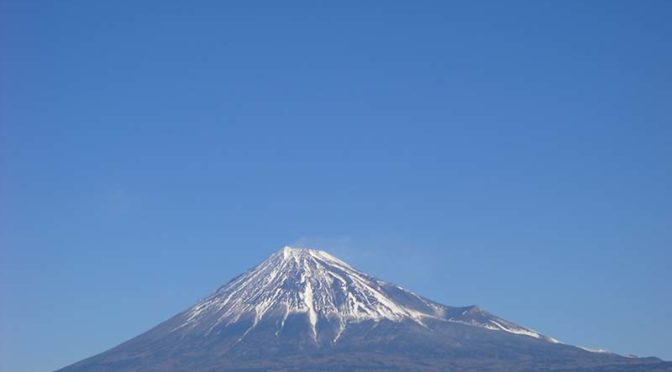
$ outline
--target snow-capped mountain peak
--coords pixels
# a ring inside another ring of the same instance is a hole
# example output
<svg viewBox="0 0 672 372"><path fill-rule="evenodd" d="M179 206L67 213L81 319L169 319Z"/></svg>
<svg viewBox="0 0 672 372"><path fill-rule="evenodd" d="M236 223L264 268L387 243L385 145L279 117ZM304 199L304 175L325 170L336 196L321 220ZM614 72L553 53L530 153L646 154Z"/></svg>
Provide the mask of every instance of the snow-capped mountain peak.
<svg viewBox="0 0 672 372"><path fill-rule="evenodd" d="M335 320L343 327L348 323L366 320L377 320L386 319L397 321L407 318L420 323L423 317L436 317L438 308L428 308L432 311L421 311L398 304L387 294L384 287L385 283L374 279L358 271L339 259L323 251L303 248L284 247L251 270L236 278L219 289L211 296L188 310L186 320L181 326L197 326L204 321L211 323L211 329L221 324L230 324L252 315L255 324L267 316L273 315L282 317L281 327L288 315L300 313L307 315L313 333L316 337L316 327L320 318Z"/></svg>
<svg viewBox="0 0 672 372"><path fill-rule="evenodd" d="M324 251L289 247L284 247L253 268L235 278L202 301L144 333L112 349L63 369L69 372L110 371L165 371L269 369L306 370L378 369L393 370L479 370L483 369L508 370L571 369L578 366L598 368L629 365L662 365L659 359L624 358L614 354L593 352L561 344L551 338L498 317L475 306L455 307L439 304L400 287L369 276Z"/></svg>
<svg viewBox="0 0 672 372"><path fill-rule="evenodd" d="M333 340L337 340L350 323L387 320L398 322L407 320L423 326L426 319L431 319L461 323L497 331L501 331L554 341L534 331L519 326L494 316L474 306L461 308L450 307L433 302L395 285L373 278L326 252L320 250L285 246L255 267L221 287L217 291L182 314L182 321L174 330L184 328L199 329L209 333L220 327L234 324L242 320L251 320L250 331L263 319L277 319L276 335L282 332L287 318L294 315L306 316L312 337L317 340L320 321L336 327Z"/></svg>

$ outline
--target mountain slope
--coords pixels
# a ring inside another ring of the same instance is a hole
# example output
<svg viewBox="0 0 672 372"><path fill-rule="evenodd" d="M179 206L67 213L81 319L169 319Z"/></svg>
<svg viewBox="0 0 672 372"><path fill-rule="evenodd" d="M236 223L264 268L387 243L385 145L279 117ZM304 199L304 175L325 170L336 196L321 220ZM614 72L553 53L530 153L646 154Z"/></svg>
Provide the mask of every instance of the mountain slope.
<svg viewBox="0 0 672 372"><path fill-rule="evenodd" d="M560 343L552 338L495 316L474 306L452 307L434 302L404 289L369 276L323 251L285 247L249 271L235 278L202 301L151 330L104 353L67 367L61 371L167 371L246 369L385 369L416 370L558 369L596 368L664 370L670 366L654 358L626 358L613 354L595 353Z"/></svg>

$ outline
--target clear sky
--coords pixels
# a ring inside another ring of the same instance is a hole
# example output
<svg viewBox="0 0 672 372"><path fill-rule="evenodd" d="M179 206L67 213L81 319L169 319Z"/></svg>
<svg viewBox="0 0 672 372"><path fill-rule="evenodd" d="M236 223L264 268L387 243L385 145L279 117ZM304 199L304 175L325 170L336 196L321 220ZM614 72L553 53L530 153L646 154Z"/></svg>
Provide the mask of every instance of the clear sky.
<svg viewBox="0 0 672 372"><path fill-rule="evenodd" d="M8 372L49 371L111 347L174 315L286 244L310 246L329 251L365 271L448 305L478 305L505 318L573 344L672 359L672 47L672 1L389 2L373 1L291 2L49 1L5 0L0 2L1 136L1 357Z"/></svg>

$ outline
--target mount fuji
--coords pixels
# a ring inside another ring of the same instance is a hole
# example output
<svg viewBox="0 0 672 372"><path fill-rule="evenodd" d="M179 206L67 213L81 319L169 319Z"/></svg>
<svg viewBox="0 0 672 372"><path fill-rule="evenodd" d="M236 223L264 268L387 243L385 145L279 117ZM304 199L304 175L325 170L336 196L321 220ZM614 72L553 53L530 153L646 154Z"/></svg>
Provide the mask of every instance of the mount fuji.
<svg viewBox="0 0 672 372"><path fill-rule="evenodd" d="M96 371L176 371L267 370L459 370L604 370L671 371L672 364L656 358L624 357L613 353L591 351L562 343L538 332L498 317L476 306L454 307L437 303L398 286L367 275L324 251L300 248L284 247L250 270L238 276L195 305L152 329L112 349L64 368L61 372Z"/></svg>

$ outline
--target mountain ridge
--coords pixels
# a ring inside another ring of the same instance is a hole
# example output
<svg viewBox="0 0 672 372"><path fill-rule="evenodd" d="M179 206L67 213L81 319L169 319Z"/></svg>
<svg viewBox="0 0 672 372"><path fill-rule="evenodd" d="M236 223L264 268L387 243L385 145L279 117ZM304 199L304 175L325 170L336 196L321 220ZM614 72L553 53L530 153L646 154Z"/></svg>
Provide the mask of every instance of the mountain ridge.
<svg viewBox="0 0 672 372"><path fill-rule="evenodd" d="M209 331L223 322L232 323L249 313L254 313L254 326L269 312L284 312L281 328L289 314L304 313L308 316L312 332L316 337L316 326L321 318L336 319L339 324L339 331L335 338L336 341L349 323L365 320L378 320L385 319L393 321L410 320L424 326L423 319L430 318L456 322L543 339L557 344L557 340L490 314L477 306L451 307L434 302L396 285L371 277L328 253L320 250L285 246L266 260L218 289L215 293L188 310L188 318L180 327L197 326L198 319L212 315L212 311L217 312L218 319ZM399 305L400 296L405 299L405 305Z"/></svg>
<svg viewBox="0 0 672 372"><path fill-rule="evenodd" d="M116 371L266 369L300 369L304 366L324 370L338 369L341 364L357 369L379 368L388 369L463 370L502 367L513 370L521 368L553 368L613 366L663 368L656 358L627 358L614 354L596 353L561 343L553 338L496 316L474 305L457 307L437 303L398 286L368 275L324 251L286 246L249 270L239 275L193 306L146 332L108 351L65 368L61 371Z"/></svg>

